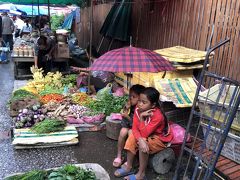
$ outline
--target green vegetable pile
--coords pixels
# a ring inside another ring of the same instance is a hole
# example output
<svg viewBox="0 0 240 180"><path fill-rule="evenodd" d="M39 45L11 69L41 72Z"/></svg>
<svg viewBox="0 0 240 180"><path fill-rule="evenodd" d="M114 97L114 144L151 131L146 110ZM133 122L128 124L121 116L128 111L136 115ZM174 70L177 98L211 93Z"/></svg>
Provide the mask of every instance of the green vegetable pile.
<svg viewBox="0 0 240 180"><path fill-rule="evenodd" d="M123 107L126 103L128 99L128 96L118 97L116 97L111 94L110 94L107 93L102 95L101 99L99 99L95 101L91 101L87 104L85 105L89 108L94 112L99 112L103 113L107 116L108 116L112 113L119 113Z"/></svg>
<svg viewBox="0 0 240 180"><path fill-rule="evenodd" d="M42 96L49 94L62 94L63 90L63 88L59 88L53 87L49 85L46 85L44 89L44 90L39 92L39 95Z"/></svg>
<svg viewBox="0 0 240 180"><path fill-rule="evenodd" d="M64 86L71 87L72 87L76 85L77 83L77 79L76 81L77 77L77 74L71 74L64 76L61 80L61 81L63 85L64 88Z"/></svg>
<svg viewBox="0 0 240 180"><path fill-rule="evenodd" d="M9 102L12 102L17 100L21 100L27 98L27 97L35 99L36 97L37 99L36 95L35 95L32 93L28 91L21 89L17 89L19 90L14 91L14 93L13 93L11 98L10 98Z"/></svg>
<svg viewBox="0 0 240 180"><path fill-rule="evenodd" d="M16 175L6 178L6 180L43 180L47 178L48 173L46 171L40 170L34 170L32 171L31 171L21 175Z"/></svg>
<svg viewBox="0 0 240 180"><path fill-rule="evenodd" d="M49 174L48 179L51 180L58 180L56 179L63 180L95 180L96 178L95 174L91 170L87 170L77 167L73 165L65 165L65 166L57 170L54 170Z"/></svg>
<svg viewBox="0 0 240 180"><path fill-rule="evenodd" d="M63 24L64 20L64 15L59 15L61 16L57 15L51 15L50 21L51 23L51 28L52 30L56 30Z"/></svg>
<svg viewBox="0 0 240 180"><path fill-rule="evenodd" d="M55 132L64 130L64 129L66 125L66 121L64 121L56 119L45 119L45 120L34 125L34 126L30 129L34 132L38 134L47 133Z"/></svg>
<svg viewBox="0 0 240 180"><path fill-rule="evenodd" d="M17 175L6 178L6 180L96 180L96 176L94 172L89 169L86 169L88 170L72 165L66 165L61 168L54 170L45 171L41 170L39 171L37 170L31 171L27 173L21 175Z"/></svg>

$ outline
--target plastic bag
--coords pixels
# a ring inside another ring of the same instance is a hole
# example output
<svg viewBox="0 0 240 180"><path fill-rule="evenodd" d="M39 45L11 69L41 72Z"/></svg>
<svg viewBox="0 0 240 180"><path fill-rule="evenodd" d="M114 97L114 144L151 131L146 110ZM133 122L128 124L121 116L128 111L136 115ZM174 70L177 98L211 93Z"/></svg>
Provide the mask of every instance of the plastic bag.
<svg viewBox="0 0 240 180"><path fill-rule="evenodd" d="M113 81L115 76L113 73L104 71L92 71L92 76L95 77L100 78L104 83L108 83Z"/></svg>
<svg viewBox="0 0 240 180"><path fill-rule="evenodd" d="M174 123L169 125L171 126L170 127L173 134L173 138L171 142L171 144L182 144L184 139L185 133L185 129L179 125ZM188 134L187 141L188 142L192 141L191 140L190 134Z"/></svg>
<svg viewBox="0 0 240 180"><path fill-rule="evenodd" d="M97 96L96 94L97 99L100 99L105 98L103 97L107 94L111 94L112 84L110 83L108 84L107 85L107 86L97 92Z"/></svg>
<svg viewBox="0 0 240 180"><path fill-rule="evenodd" d="M119 113L111 113L110 116L110 120L122 120L122 115Z"/></svg>
<svg viewBox="0 0 240 180"><path fill-rule="evenodd" d="M0 57L0 61L7 61L7 52L3 51L2 50Z"/></svg>
<svg viewBox="0 0 240 180"><path fill-rule="evenodd" d="M116 88L118 89L113 93L113 96L122 97L125 95L124 88L124 87L120 88Z"/></svg>
<svg viewBox="0 0 240 180"><path fill-rule="evenodd" d="M83 116L82 119L85 123L92 124L99 124L103 122L104 120L105 115L103 114L97 114L99 115L87 116Z"/></svg>

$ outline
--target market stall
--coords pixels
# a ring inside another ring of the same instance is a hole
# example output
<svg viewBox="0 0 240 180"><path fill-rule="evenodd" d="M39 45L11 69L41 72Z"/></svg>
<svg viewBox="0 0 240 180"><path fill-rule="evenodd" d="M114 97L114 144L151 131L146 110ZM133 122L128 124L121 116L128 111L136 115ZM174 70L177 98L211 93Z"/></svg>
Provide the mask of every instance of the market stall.
<svg viewBox="0 0 240 180"><path fill-rule="evenodd" d="M31 68L33 79L29 81L24 85L15 89L9 102L9 111L10 115L13 119L14 125L13 135L14 139L12 143L16 149L52 147L77 144L78 142L78 131L96 131L102 129L104 126L105 117L110 115L112 113L119 113L123 106L126 102L128 97L123 94L109 93L111 86L108 86L100 91L95 95L90 96L85 92L80 92L82 87L78 82L77 84L78 75L74 74L66 75L65 76L58 72L54 73L49 72L45 77L42 70L32 67Z"/></svg>
<svg viewBox="0 0 240 180"><path fill-rule="evenodd" d="M33 51L34 45L34 41L36 41L36 38L34 38L29 35L25 35L21 38L16 38L13 49L12 55L12 59L14 63L14 75L15 79L26 78L28 78L32 76L30 70L30 66L34 65L34 49Z"/></svg>

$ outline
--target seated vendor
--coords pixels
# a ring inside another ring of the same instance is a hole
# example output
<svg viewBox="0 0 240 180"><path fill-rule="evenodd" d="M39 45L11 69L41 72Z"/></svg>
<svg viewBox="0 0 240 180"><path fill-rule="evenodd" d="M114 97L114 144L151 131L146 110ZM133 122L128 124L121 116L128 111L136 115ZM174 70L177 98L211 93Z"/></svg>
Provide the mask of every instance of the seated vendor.
<svg viewBox="0 0 240 180"><path fill-rule="evenodd" d="M113 87L113 91L119 87L117 83L114 80L115 76L114 73L110 72L102 71L91 71L90 81L91 89L90 89L93 93L93 95L97 91L103 88L109 83L111 83ZM88 78L89 68L87 68L73 67L72 65L71 69L74 71L79 71L79 77L83 78L82 79L82 82L81 80L83 86L87 86L87 82ZM92 62L97 58L100 56L97 52L94 46L92 46L92 55L93 57L91 58ZM90 60L89 54L90 50L90 49L89 45L87 48L87 55Z"/></svg>
<svg viewBox="0 0 240 180"><path fill-rule="evenodd" d="M45 74L46 73L50 71L51 71L52 65L52 60L54 57L55 42L50 38L45 36L40 36L37 40L34 46L34 56L35 66L39 68L43 68Z"/></svg>

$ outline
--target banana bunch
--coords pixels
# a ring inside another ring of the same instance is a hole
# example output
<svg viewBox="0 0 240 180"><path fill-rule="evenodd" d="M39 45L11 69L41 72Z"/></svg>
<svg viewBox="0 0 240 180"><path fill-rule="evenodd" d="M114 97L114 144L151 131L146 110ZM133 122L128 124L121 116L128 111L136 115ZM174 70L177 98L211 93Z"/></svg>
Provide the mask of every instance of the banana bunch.
<svg viewBox="0 0 240 180"><path fill-rule="evenodd" d="M37 67L32 66L30 69L33 75L33 80L37 82L43 82L44 81L43 70L42 68L38 69Z"/></svg>
<svg viewBox="0 0 240 180"><path fill-rule="evenodd" d="M46 84L53 87L60 88L62 87L62 83L61 81L62 75L61 73L57 71L56 73L48 72L44 79L45 84Z"/></svg>

